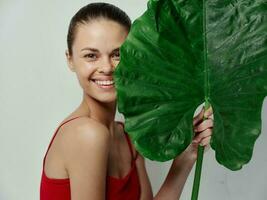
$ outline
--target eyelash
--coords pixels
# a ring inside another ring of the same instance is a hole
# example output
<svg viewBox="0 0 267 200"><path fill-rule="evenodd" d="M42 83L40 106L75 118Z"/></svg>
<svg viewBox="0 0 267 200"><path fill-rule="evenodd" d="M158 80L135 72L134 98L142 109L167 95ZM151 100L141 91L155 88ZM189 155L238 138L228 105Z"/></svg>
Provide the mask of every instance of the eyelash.
<svg viewBox="0 0 267 200"><path fill-rule="evenodd" d="M96 56L98 55L91 53L84 55L84 58L92 60L94 60L98 57ZM110 57L114 58L114 56L116 60L120 60L120 54L121 53L117 52L111 55L113 56Z"/></svg>
<svg viewBox="0 0 267 200"><path fill-rule="evenodd" d="M118 57L118 61L120 58L120 53L118 52L116 53L115 53L111 56L114 57Z"/></svg>
<svg viewBox="0 0 267 200"><path fill-rule="evenodd" d="M95 54L90 54L92 53L84 55L85 58L94 59L97 57ZM93 56L95 57L92 57Z"/></svg>

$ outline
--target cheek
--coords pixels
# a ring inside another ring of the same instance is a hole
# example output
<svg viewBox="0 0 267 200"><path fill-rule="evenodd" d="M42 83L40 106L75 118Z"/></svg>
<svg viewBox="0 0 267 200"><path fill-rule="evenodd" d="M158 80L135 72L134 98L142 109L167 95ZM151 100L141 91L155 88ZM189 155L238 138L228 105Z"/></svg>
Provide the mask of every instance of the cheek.
<svg viewBox="0 0 267 200"><path fill-rule="evenodd" d="M81 78L86 79L90 78L95 71L96 71L96 67L93 64L89 63L91 64L87 63L82 63L82 65L80 65L78 69L78 73Z"/></svg>
<svg viewBox="0 0 267 200"><path fill-rule="evenodd" d="M91 66L89 66L85 65L87 66L82 66L81 68L81 65L77 71L76 70L76 75L79 83L81 87L85 90L88 90L91 86L91 84L94 83L89 80L92 78L93 71Z"/></svg>

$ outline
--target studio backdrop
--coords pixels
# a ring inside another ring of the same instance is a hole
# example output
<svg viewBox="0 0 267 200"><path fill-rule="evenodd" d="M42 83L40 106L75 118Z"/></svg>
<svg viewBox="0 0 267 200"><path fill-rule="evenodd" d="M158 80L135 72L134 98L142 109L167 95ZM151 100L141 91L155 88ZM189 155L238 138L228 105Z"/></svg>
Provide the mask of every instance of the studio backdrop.
<svg viewBox="0 0 267 200"><path fill-rule="evenodd" d="M38 200L43 157L53 133L58 125L81 101L82 93L75 75L68 69L65 58L66 38L69 21L79 8L89 3L98 1L71 0L0 0L0 7L0 137L0 200ZM264 100L262 112L262 133L255 144L252 160L239 171L233 172L218 164L215 160L215 156L212 148L205 154L199 198L201 200L267 200L267 155L267 99ZM146 166L155 195L166 177L171 161L163 163L147 160ZM147 2L143 0L108 0L104 2L114 4L122 9L131 17L132 21L141 15L146 9ZM180 200L190 200L194 172L193 168ZM117 112L116 120L123 120L123 116ZM201 109L200 105L197 110Z"/></svg>

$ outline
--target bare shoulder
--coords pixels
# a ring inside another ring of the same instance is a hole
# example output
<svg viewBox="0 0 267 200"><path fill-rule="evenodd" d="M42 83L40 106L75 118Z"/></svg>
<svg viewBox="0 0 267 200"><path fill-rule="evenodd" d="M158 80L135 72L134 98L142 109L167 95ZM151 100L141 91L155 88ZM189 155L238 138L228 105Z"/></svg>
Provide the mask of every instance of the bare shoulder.
<svg viewBox="0 0 267 200"><path fill-rule="evenodd" d="M68 163L73 163L73 160L79 158L76 156L85 156L91 151L95 151L95 155L102 154L104 149L105 151L109 145L110 140L109 139L110 135L108 129L101 123L87 117L80 117L65 124L61 127L60 132L60 136L59 143L63 158Z"/></svg>
<svg viewBox="0 0 267 200"><path fill-rule="evenodd" d="M109 132L106 126L95 120L91 119L88 117L80 117L67 123L62 126L60 132L64 132L64 134L60 134L65 137L67 137L65 139L77 140L82 139L87 139L83 142L86 142L88 138L89 139L94 139L92 138L99 139L103 139L107 137L109 137Z"/></svg>
<svg viewBox="0 0 267 200"><path fill-rule="evenodd" d="M105 193L105 184L108 161L108 157L110 145L110 135L108 129L102 124L96 121L86 117L82 117L71 121L71 122L63 125L62 130L63 134L61 134L63 142L61 146L62 151L62 155L64 162L65 168L67 172L70 179L71 189L71 199L104 199Z"/></svg>
<svg viewBox="0 0 267 200"><path fill-rule="evenodd" d="M95 120L90 118L91 117L81 116L83 117L76 118L76 119L69 122L63 125L65 126L61 127L66 130L66 131L70 129L77 129L81 130L85 128L85 129L90 128L95 128L96 130L105 131L105 130L108 131L107 127L101 123Z"/></svg>

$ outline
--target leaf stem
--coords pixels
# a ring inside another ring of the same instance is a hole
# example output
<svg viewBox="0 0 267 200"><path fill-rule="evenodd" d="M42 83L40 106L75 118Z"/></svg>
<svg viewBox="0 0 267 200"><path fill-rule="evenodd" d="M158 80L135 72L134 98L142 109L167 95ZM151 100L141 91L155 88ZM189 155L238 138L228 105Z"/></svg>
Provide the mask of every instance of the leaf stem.
<svg viewBox="0 0 267 200"><path fill-rule="evenodd" d="M197 200L198 198L199 189L201 176L202 164L204 152L204 147L202 146L198 146L198 153L196 166L195 171L194 181L192 193L191 200Z"/></svg>
<svg viewBox="0 0 267 200"><path fill-rule="evenodd" d="M202 167L204 152L205 147L199 145L198 147L197 160L196 164L194 180L192 192L191 200L197 200L198 198L200 183ZM205 102L205 108L204 106L205 111L209 108L210 104L207 98ZM206 120L206 118L204 115L203 120Z"/></svg>

